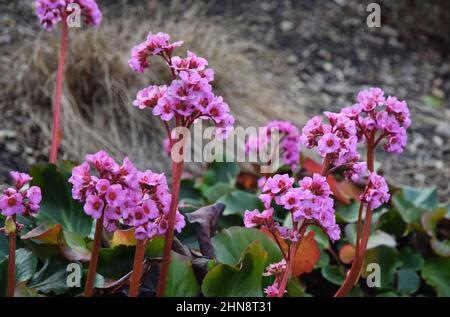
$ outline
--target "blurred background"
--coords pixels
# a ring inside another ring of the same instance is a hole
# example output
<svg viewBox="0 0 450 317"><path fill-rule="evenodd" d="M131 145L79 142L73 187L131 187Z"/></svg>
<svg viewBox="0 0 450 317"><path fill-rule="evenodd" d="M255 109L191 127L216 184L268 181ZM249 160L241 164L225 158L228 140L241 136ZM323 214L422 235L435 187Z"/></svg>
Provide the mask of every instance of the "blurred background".
<svg viewBox="0 0 450 317"><path fill-rule="evenodd" d="M165 169L169 164L162 149L163 128L149 115L131 106L137 90L154 83L162 83L170 77L157 65L144 75L137 75L127 65L130 49L136 44L144 40L147 33L162 31L170 34L173 40L184 40L188 49L208 59L216 73L215 88L229 104L240 126L261 125L272 119L289 119L301 128L308 118L325 110L336 110L354 103L357 91L375 85L409 103L413 122L406 151L400 156L379 154L377 158L385 175L392 184L420 187L438 186L441 201L450 201L450 2L445 0L417 1L411 0L377 1L381 7L381 28L369 28L366 24L368 1L348 0L332 0L324 1L302 0L206 1L98 0L104 20L97 29L83 28L70 30L70 47L65 76L62 122L64 135L60 157L79 161L87 152L105 149L118 158L128 155L140 168ZM32 0L0 1L0 184L6 183L10 169L26 170L34 163L47 161L50 148L50 124L56 72L59 31L46 32L39 26Z"/></svg>

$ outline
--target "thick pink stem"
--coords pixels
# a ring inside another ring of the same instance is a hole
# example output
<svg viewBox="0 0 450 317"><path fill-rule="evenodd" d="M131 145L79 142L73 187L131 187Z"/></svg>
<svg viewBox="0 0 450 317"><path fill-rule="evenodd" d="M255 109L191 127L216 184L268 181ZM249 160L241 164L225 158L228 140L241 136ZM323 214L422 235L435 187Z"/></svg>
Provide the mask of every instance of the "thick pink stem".
<svg viewBox="0 0 450 317"><path fill-rule="evenodd" d="M164 296L170 262L170 256L173 242L174 228L176 216L178 205L180 188L181 178L183 171L184 164L183 161L179 162L172 161L172 191L171 204L169 216L169 227L166 233L165 238L166 239L164 249L162 261L157 290L157 297L161 297Z"/></svg>
<svg viewBox="0 0 450 317"><path fill-rule="evenodd" d="M60 48L58 66L56 84L56 92L54 104L53 115L52 139L50 155L50 163L56 163L57 159L58 150L61 140L62 133L60 127L60 123L61 101L63 80L65 59L67 53L68 37L68 32L66 20L64 15L61 24L61 29Z"/></svg>
<svg viewBox="0 0 450 317"><path fill-rule="evenodd" d="M15 285L15 260L16 238L16 232L12 232L8 234L9 243L9 247L8 268L8 275L7 292L7 296L10 297L14 297ZM15 223L16 216L13 216L13 220Z"/></svg>

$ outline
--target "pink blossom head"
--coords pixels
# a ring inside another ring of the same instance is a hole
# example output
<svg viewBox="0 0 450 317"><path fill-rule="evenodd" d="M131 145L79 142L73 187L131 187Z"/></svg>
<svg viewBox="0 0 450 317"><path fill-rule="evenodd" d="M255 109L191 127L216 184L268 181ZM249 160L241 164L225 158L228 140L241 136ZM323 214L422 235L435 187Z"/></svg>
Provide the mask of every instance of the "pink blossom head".
<svg viewBox="0 0 450 317"><path fill-rule="evenodd" d="M388 202L390 198L389 189L386 180L381 176L374 172L369 172L369 176L368 183L364 192L360 197L362 201L366 203L370 203L371 209L375 209L379 207L383 204Z"/></svg>
<svg viewBox="0 0 450 317"><path fill-rule="evenodd" d="M260 212L257 210L249 211L245 211L244 218L244 223L245 227L253 227L261 225L267 225L273 222L273 218L272 220L274 210L271 208L268 209L263 211L264 212Z"/></svg>
<svg viewBox="0 0 450 317"><path fill-rule="evenodd" d="M102 14L95 0L38 0L35 2L36 12L40 21L40 22L47 31L52 31L59 22L66 23L65 19L72 14L80 14L86 24L96 26L101 22Z"/></svg>
<svg viewBox="0 0 450 317"><path fill-rule="evenodd" d="M21 173L16 171L11 171L10 174L11 178L12 178L17 189L20 189L32 180L32 177L25 173Z"/></svg>
<svg viewBox="0 0 450 317"><path fill-rule="evenodd" d="M152 85L139 91L137 94L136 100L132 104L140 109L151 108L155 107L159 100L165 96L167 90L167 86L163 85L160 86L156 85Z"/></svg>
<svg viewBox="0 0 450 317"><path fill-rule="evenodd" d="M149 33L146 40L133 48L131 52L131 58L129 61L129 66L134 70L142 74L146 69L150 67L148 60L150 56L160 55L164 55L167 57L171 56L175 48L181 46L183 42L180 41L172 43L169 42L170 36L165 33L160 32L156 34Z"/></svg>
<svg viewBox="0 0 450 317"><path fill-rule="evenodd" d="M84 205L84 210L86 214L94 218L95 219L99 219L101 216L103 211L104 203L102 199L95 195L90 195L86 198L86 202Z"/></svg>
<svg viewBox="0 0 450 317"><path fill-rule="evenodd" d="M19 214L20 216L25 210L25 208L23 204L23 198L21 193L10 191L12 192L6 193L0 197L0 206L1 214L5 216L11 216Z"/></svg>
<svg viewBox="0 0 450 317"><path fill-rule="evenodd" d="M280 286L278 282L273 282L275 283L269 286L264 289L264 293L265 293L267 297L276 297L278 296L279 288Z"/></svg>
<svg viewBox="0 0 450 317"><path fill-rule="evenodd" d="M323 156L324 156L331 153L337 152L341 145L340 146L340 141L338 137L334 134L332 133L328 133L324 135L323 135L318 142L318 145L317 149L319 153Z"/></svg>
<svg viewBox="0 0 450 317"><path fill-rule="evenodd" d="M277 194L281 192L285 191L291 188L294 182L294 179L288 176L290 175L286 174L281 175L277 174L272 177L268 178L264 187L263 188L263 192L270 192L273 194Z"/></svg>

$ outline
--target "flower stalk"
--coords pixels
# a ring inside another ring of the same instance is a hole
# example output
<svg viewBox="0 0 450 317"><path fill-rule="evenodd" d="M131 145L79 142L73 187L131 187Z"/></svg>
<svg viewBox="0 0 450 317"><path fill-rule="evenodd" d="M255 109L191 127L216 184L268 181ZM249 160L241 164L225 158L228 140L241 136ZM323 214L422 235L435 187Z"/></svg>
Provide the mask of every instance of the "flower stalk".
<svg viewBox="0 0 450 317"><path fill-rule="evenodd" d="M372 209L370 203L366 205L366 210L364 224L362 224L362 213L364 202L361 200L358 217L357 228L357 237L354 260L350 269L346 276L345 280L336 293L334 297L346 297L351 290L358 281L364 261L368 240L370 236L372 216ZM369 136L367 144L367 150L366 155L367 163L367 167L370 172L374 172L375 151L376 143L374 142L375 136L375 132L372 132Z"/></svg>
<svg viewBox="0 0 450 317"><path fill-rule="evenodd" d="M169 216L169 227L166 234L165 238L165 242L162 261L158 284L157 289L157 297L161 297L164 296L167 280L170 262L170 255L172 247L173 241L174 229L176 216L176 212L178 207L179 196L180 190L181 178L183 171L184 165L183 161L178 162L172 161L172 191L171 204Z"/></svg>
<svg viewBox="0 0 450 317"><path fill-rule="evenodd" d="M8 268L8 274L7 295L9 297L14 297L15 283L15 260L16 238L16 231L14 230L15 231L9 233L8 237L9 243L9 247ZM12 216L13 222L15 223L16 215Z"/></svg>
<svg viewBox="0 0 450 317"><path fill-rule="evenodd" d="M128 296L131 297L137 297L138 295L138 291L142 274L142 266L144 259L145 255L145 251L147 243L148 240L137 240L137 241L134 260L133 267L133 271L131 279L129 292Z"/></svg>
<svg viewBox="0 0 450 317"><path fill-rule="evenodd" d="M85 297L92 297L95 280L97 266L100 248L103 229L104 211L103 211L101 216L98 220L97 218L94 236L94 242L90 261L88 271L84 294Z"/></svg>
<svg viewBox="0 0 450 317"><path fill-rule="evenodd" d="M61 103L63 80L65 59L67 54L68 38L68 29L66 21L66 14L63 14L61 26L60 47L58 65L57 75L56 82L56 92L54 104L53 115L52 138L51 148L50 155L50 163L56 163L57 159L59 145L60 145L62 137L62 131L60 127L60 123Z"/></svg>
<svg viewBox="0 0 450 317"><path fill-rule="evenodd" d="M293 263L297 253L300 244L305 234L308 227L312 222L305 220L302 224L298 230L299 236L298 241L292 243L290 247L288 259L287 258L286 270L284 271L278 291L277 297L283 297L290 275L291 275ZM326 155L324 159L321 174L323 176L327 175L330 165L330 156ZM296 228L296 224L294 224L294 228Z"/></svg>

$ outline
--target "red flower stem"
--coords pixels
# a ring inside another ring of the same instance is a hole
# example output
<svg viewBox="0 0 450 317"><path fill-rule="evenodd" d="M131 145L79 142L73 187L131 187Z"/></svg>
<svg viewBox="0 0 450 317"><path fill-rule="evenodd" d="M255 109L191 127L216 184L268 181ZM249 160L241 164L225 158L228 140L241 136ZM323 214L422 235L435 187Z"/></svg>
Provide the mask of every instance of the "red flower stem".
<svg viewBox="0 0 450 317"><path fill-rule="evenodd" d="M362 233L360 239L356 243L356 247L354 259L351 267L343 283L335 295L335 297L343 297L348 295L348 294L357 282L359 278L364 261L365 254L369 237L370 237L371 228L372 212L370 204L367 204L364 224L361 231L362 215L362 211L358 217L358 224L357 231ZM367 165L370 172L374 172L375 150L375 134L373 131L369 136L367 146ZM364 205L362 201L360 205Z"/></svg>
<svg viewBox="0 0 450 317"><path fill-rule="evenodd" d="M8 268L8 276L7 293L7 297L14 297L15 283L15 260L16 238L16 232L12 232L8 234L9 246ZM15 224L16 217L14 214L13 219L13 220Z"/></svg>
<svg viewBox="0 0 450 317"><path fill-rule="evenodd" d="M288 280L291 273L293 262L295 258L298 247L306 231L306 230L310 223L309 221L304 221L300 227L299 232L299 241L292 243L289 249L289 256L287 262L286 269L281 280L279 288L278 297L282 297L284 295L285 289L287 285ZM323 162L322 166L321 175L326 176L330 167L331 161L331 157L328 155L326 155Z"/></svg>
<svg viewBox="0 0 450 317"><path fill-rule="evenodd" d="M138 295L138 291L142 274L142 266L144 259L147 240L137 240L137 242L135 252L132 275L131 280L129 292L128 296L131 297L137 297Z"/></svg>
<svg viewBox="0 0 450 317"><path fill-rule="evenodd" d="M166 241L164 247L163 255L156 296L160 297L164 296L170 262L170 255L172 247L173 241L174 228L179 198L181 179L182 174L184 165L183 161L179 162L172 161L172 191L171 204L169 216L169 227L166 233L165 239Z"/></svg>
<svg viewBox="0 0 450 317"><path fill-rule="evenodd" d="M97 266L100 248L102 234L103 230L103 225L104 213L103 211L101 216L96 222L96 226L94 236L94 242L90 261L88 271L84 294L85 297L92 297L95 280Z"/></svg>
<svg viewBox="0 0 450 317"><path fill-rule="evenodd" d="M279 297L283 297L287 284L288 281L291 274L293 264L298 248L300 245L305 233L307 228L310 224L309 221L304 221L300 227L299 232L299 237L298 241L292 243L289 249L289 258L287 264L287 266L282 278L277 296Z"/></svg>
<svg viewBox="0 0 450 317"><path fill-rule="evenodd" d="M60 119L61 105L61 100L63 80L65 59L67 53L68 37L68 31L67 27L66 18L63 14L61 26L60 48L56 84L56 92L54 104L53 115L52 139L50 155L50 163L56 163L57 159L58 149L61 139Z"/></svg>

